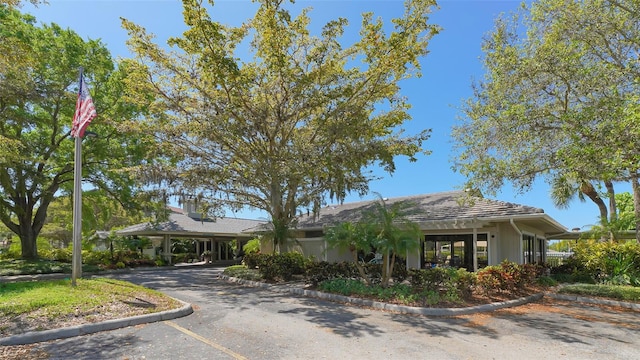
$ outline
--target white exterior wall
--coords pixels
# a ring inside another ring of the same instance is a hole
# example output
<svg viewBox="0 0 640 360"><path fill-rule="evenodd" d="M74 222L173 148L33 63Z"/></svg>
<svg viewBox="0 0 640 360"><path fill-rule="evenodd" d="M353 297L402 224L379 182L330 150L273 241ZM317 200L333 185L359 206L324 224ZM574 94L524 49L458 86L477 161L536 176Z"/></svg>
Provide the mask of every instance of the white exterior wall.
<svg viewBox="0 0 640 360"><path fill-rule="evenodd" d="M498 225L499 231L499 237L497 234L497 247L498 251L497 258L491 257L491 260L490 265L496 265L505 260L523 264L522 251L522 235L518 233L510 223L503 223ZM542 232L534 228L515 222L515 224L522 234L529 235L539 238L546 238ZM538 241L535 241L535 251L540 251L544 252L547 249L538 249Z"/></svg>
<svg viewBox="0 0 640 360"><path fill-rule="evenodd" d="M520 263L520 254L521 236L510 223L502 223L497 226L499 232L496 236L496 256L492 258L495 262L489 264L491 265L496 265L505 260Z"/></svg>
<svg viewBox="0 0 640 360"><path fill-rule="evenodd" d="M412 269L419 269L421 265L420 262L420 249L417 249L419 250L415 252L407 255L405 255L407 259L406 261L407 265L407 268Z"/></svg>
<svg viewBox="0 0 640 360"><path fill-rule="evenodd" d="M325 244L324 239L320 238L306 238L304 239L298 239L299 245L297 246L305 257L314 257L318 261L324 260Z"/></svg>

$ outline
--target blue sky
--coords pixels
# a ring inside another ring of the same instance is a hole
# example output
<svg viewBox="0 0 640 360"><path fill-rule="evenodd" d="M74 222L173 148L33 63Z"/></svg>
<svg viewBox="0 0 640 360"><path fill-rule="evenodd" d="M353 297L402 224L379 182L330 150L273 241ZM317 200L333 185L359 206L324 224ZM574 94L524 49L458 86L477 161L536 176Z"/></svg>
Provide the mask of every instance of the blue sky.
<svg viewBox="0 0 640 360"><path fill-rule="evenodd" d="M429 53L422 61L423 77L402 83L402 94L407 97L412 105L411 114L413 118L405 127L410 134L425 128L432 128L432 137L423 145L433 153L428 156L421 156L415 164L398 157L396 172L391 176L381 171L374 171L384 179L371 182L370 189L387 197L391 197L460 189L466 180L451 169L452 149L450 133L460 114L458 109L464 99L470 96L472 81L483 77L481 44L484 36L493 29L494 21L499 14L514 11L520 6L520 1L441 0L430 21L444 28L429 44ZM126 47L127 34L120 26L120 16L133 21L157 36L158 43L163 43L170 36L179 36L186 27L183 22L181 2L165 0L49 0L49 4L35 8L28 4L23 6L22 11L34 15L40 23L55 23L73 30L86 39L101 39L110 50L114 58L131 56ZM320 27L329 20L339 16L349 18L350 26L344 42L359 31L361 12L372 11L386 22L402 13L403 3L399 0L341 0L298 0L295 8L311 7L312 26ZM495 198L500 200L539 207L567 228L581 227L596 223L598 212L594 203L574 201L568 209L555 209L549 197L549 187L541 180L527 194L515 194L509 184ZM215 20L230 25L237 25L254 15L255 4L247 0L216 1L210 16ZM234 215L240 217L259 218L264 217L263 213L247 211ZM362 200L355 194L347 197L346 202ZM369 194L362 199L373 199L375 195ZM629 191L624 187L618 186L617 191Z"/></svg>

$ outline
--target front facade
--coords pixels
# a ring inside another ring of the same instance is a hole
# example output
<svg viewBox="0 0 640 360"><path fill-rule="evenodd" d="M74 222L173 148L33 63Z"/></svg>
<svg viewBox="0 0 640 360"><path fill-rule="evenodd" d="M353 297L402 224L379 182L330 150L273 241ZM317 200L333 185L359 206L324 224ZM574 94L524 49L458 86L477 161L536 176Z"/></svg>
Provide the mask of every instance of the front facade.
<svg viewBox="0 0 640 360"><path fill-rule="evenodd" d="M148 237L151 241L150 249L145 249L145 253L153 258L160 257L169 263L173 263L172 243L178 239L192 239L194 246L193 251L199 259L205 251L209 254L211 261L220 263L229 262L234 262L236 254L234 254L232 243L236 242L235 247L240 248L253 237L242 230L260 225L264 221L223 217L214 219L203 217L197 212L193 203L186 203L183 209L169 207L169 217L167 221L155 224L149 223L137 224L115 232L119 236L127 236Z"/></svg>
<svg viewBox="0 0 640 360"><path fill-rule="evenodd" d="M506 260L521 264L545 262L545 255L549 239L555 236L566 232L566 228L544 213L542 209L469 195L463 191L445 192L386 199L385 203L405 202L410 204L406 217L419 225L422 232L420 252L416 253L398 255L404 258L408 268L424 268L440 266L459 267L474 270L490 265L496 265ZM297 238L292 247L308 256L327 261L351 261L351 255L343 250L329 248L323 238L324 228L346 221L358 221L362 213L374 205L375 200L324 207L320 210L319 214L300 217L297 227Z"/></svg>

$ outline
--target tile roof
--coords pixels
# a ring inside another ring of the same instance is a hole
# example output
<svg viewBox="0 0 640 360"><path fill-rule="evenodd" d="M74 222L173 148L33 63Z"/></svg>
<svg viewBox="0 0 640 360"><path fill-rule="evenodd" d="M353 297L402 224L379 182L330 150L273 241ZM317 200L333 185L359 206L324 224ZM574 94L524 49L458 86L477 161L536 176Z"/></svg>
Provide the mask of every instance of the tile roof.
<svg viewBox="0 0 640 360"><path fill-rule="evenodd" d="M203 220L191 217L183 213L180 209L174 208L170 208L169 220L155 225L151 223L144 223L135 225L116 231L116 234L123 236L132 235L150 236L168 234L173 235L216 236L234 236L241 233L245 229L257 226L265 222L263 221L223 217Z"/></svg>
<svg viewBox="0 0 640 360"><path fill-rule="evenodd" d="M469 196L465 191L449 191L436 193L384 199L387 204L391 204L399 202L406 202L410 204L406 211L409 220L419 223L438 221L449 221L471 219L480 219L539 214L544 214L543 210L539 208L479 197ZM321 208L318 215L304 215L299 218L297 228L301 229L320 228L324 226L346 221L353 222L359 220L363 211L373 209L375 203L378 199L373 200L333 205Z"/></svg>

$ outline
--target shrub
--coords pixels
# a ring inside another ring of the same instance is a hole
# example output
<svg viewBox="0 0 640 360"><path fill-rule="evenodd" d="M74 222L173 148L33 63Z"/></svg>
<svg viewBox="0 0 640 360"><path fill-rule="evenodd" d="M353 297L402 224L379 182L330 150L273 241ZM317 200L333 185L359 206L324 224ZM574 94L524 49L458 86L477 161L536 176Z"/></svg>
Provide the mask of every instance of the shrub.
<svg viewBox="0 0 640 360"><path fill-rule="evenodd" d="M439 291L445 281L448 277L447 270L444 268L433 268L429 269L412 269L409 274L410 274L410 282L412 286L416 289L421 290L426 290Z"/></svg>
<svg viewBox="0 0 640 360"><path fill-rule="evenodd" d="M71 248L55 248L48 250L40 251L40 256L47 259L67 263L72 263L72 252Z"/></svg>
<svg viewBox="0 0 640 360"><path fill-rule="evenodd" d="M544 269L536 265L529 264L519 265L515 263L507 261L503 261L499 266L488 266L478 271L477 276L477 285L483 291L485 295L489 296L497 292L516 294L528 286L532 285L537 277Z"/></svg>
<svg viewBox="0 0 640 360"><path fill-rule="evenodd" d="M260 240L258 239L252 239L247 242L242 248L244 252L245 256L247 255L245 254L252 254L260 252Z"/></svg>
<svg viewBox="0 0 640 360"><path fill-rule="evenodd" d="M477 281L477 277L475 273L466 271L465 269L459 269L454 273L455 277L455 288L458 294L461 298L466 299L470 298L473 292L473 290Z"/></svg>
<svg viewBox="0 0 640 360"><path fill-rule="evenodd" d="M268 281L273 281L277 279L288 281L292 279L294 275L301 275L305 273L305 260L303 255L298 253L285 253L283 254L247 254L245 262L248 268L254 268L249 266L255 264L263 278ZM249 259L247 260L247 255Z"/></svg>
<svg viewBox="0 0 640 360"><path fill-rule="evenodd" d="M552 277L548 276L542 276L536 280L537 284L538 284L545 287L550 287L555 286L559 283Z"/></svg>
<svg viewBox="0 0 640 360"><path fill-rule="evenodd" d="M477 284L480 290L487 296L491 295L495 291L503 291L502 270L499 266L488 266L478 271L477 276Z"/></svg>
<svg viewBox="0 0 640 360"><path fill-rule="evenodd" d="M577 244L574 249L576 262L580 262L589 276L597 282L609 284L618 284L640 286L640 244L634 241L620 243L608 242L587 241Z"/></svg>
<svg viewBox="0 0 640 360"><path fill-rule="evenodd" d="M250 269L254 269L259 266L258 265L259 259L262 254L258 253L246 253L243 259L243 263Z"/></svg>
<svg viewBox="0 0 640 360"><path fill-rule="evenodd" d="M106 265L110 264L112 260L110 251L83 251L82 257L85 264L92 265Z"/></svg>
<svg viewBox="0 0 640 360"><path fill-rule="evenodd" d="M305 278L306 282L312 284L313 286L317 286L324 281L342 278L350 279L359 277L358 271L354 263L350 262L346 262L332 263L324 261L319 262L309 262L306 267Z"/></svg>
<svg viewBox="0 0 640 360"><path fill-rule="evenodd" d="M409 272L405 263L404 259L396 259L392 273L392 276L396 282L402 282L405 280L409 277Z"/></svg>
<svg viewBox="0 0 640 360"><path fill-rule="evenodd" d="M467 298L471 296L476 280L476 275L463 269L441 268L432 268L428 269L415 269L410 271L410 282L415 292L437 293L442 295L447 301L456 302L463 298Z"/></svg>
<svg viewBox="0 0 640 360"><path fill-rule="evenodd" d="M117 269L121 269L125 268L125 264L122 262L117 262L115 265Z"/></svg>

